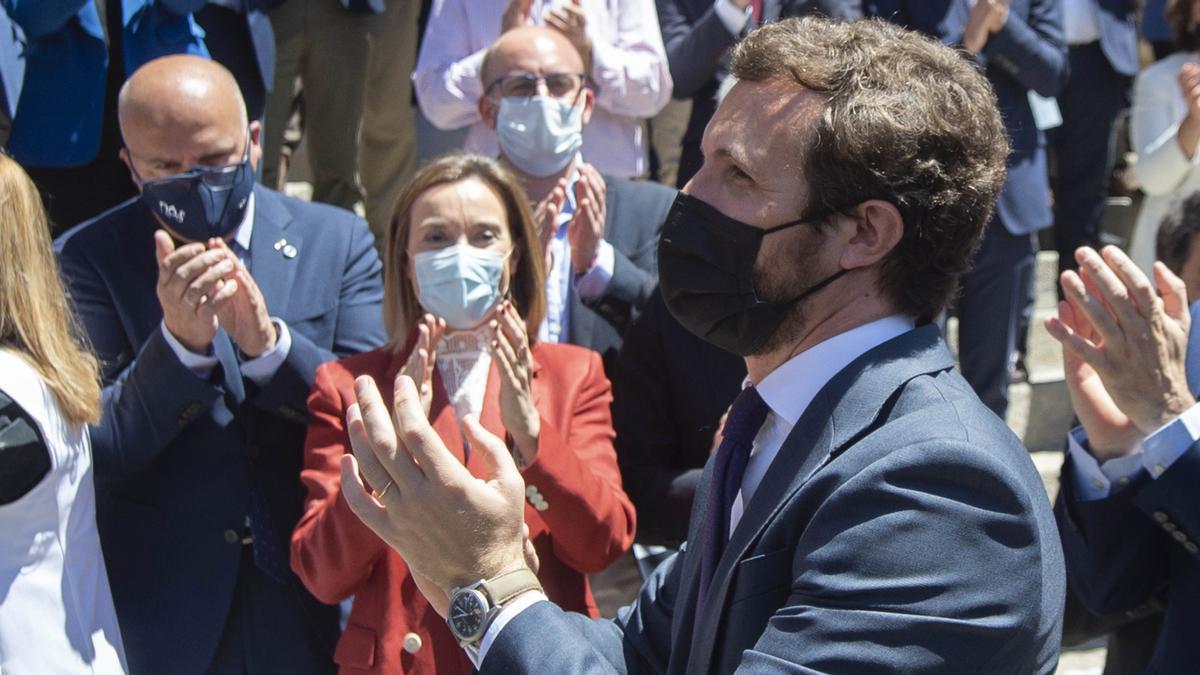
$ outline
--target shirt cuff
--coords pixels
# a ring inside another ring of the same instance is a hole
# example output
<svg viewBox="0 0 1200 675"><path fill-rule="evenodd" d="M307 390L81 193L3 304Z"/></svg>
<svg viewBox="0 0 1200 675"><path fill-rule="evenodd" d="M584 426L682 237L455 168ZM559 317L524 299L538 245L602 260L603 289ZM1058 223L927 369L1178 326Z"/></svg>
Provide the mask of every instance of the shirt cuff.
<svg viewBox="0 0 1200 675"><path fill-rule="evenodd" d="M1143 449L1139 446L1130 455L1106 461L1102 465L1083 447L1087 442L1087 432L1081 427L1077 427L1068 432L1068 451L1073 461L1073 481L1082 501L1094 501L1104 499L1125 486L1140 472Z"/></svg>
<svg viewBox="0 0 1200 675"><path fill-rule="evenodd" d="M212 370L218 363L218 359L213 352L210 344L207 354L198 354L191 351L175 338L167 328L164 320L160 325L161 331L168 345L175 354L181 364L201 379L207 379L211 374Z"/></svg>
<svg viewBox="0 0 1200 675"><path fill-rule="evenodd" d="M547 595L540 591L530 591L521 595L510 603L503 606L492 620L480 642L478 655L473 654L470 650L466 650L476 669L479 670L491 646L503 628L513 619L523 611L537 602L548 601Z"/></svg>
<svg viewBox="0 0 1200 675"><path fill-rule="evenodd" d="M275 317L270 318L277 329L278 335L274 347L255 358L242 362L241 371L244 376L260 387L269 382L285 361L290 351L291 343L290 331L284 321Z"/></svg>
<svg viewBox="0 0 1200 675"><path fill-rule="evenodd" d="M602 239L597 249L597 256L589 270L575 279L575 289L582 300L593 300L603 297L613 277L615 264L615 253L611 243Z"/></svg>
<svg viewBox="0 0 1200 675"><path fill-rule="evenodd" d="M1142 443L1144 451L1141 456L1141 463L1153 478L1158 478L1181 456L1200 439L1200 402L1150 435Z"/></svg>
<svg viewBox="0 0 1200 675"><path fill-rule="evenodd" d="M739 36L748 24L752 14L752 6L748 5L743 9L739 8L733 4L731 0L715 0L714 11L725 28L734 36Z"/></svg>

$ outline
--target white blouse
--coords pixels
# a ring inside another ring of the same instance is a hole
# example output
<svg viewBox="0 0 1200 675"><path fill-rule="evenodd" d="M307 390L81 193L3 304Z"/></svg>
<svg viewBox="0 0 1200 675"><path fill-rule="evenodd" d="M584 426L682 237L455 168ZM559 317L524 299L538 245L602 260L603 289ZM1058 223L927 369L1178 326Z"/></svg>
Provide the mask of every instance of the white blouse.
<svg viewBox="0 0 1200 675"><path fill-rule="evenodd" d="M436 362L450 402L454 407L457 420L469 415L478 419L481 413L492 359L487 328L479 328L472 331L446 333L437 345Z"/></svg>
<svg viewBox="0 0 1200 675"><path fill-rule="evenodd" d="M113 674L128 671L97 530L90 439L85 425L69 423L63 418L56 399L37 372L17 354L0 348L0 388L35 421L51 459L51 470L32 490L14 502L0 506L0 673L7 675Z"/></svg>

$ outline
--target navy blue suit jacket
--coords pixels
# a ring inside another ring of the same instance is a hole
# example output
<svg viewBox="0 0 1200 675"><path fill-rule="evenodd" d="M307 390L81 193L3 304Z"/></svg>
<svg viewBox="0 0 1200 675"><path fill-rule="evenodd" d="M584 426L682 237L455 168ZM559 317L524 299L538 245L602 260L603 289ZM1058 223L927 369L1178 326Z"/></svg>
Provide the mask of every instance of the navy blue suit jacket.
<svg viewBox="0 0 1200 675"><path fill-rule="evenodd" d="M22 164L40 167L73 166L89 163L99 150L108 56L104 30L93 0L0 0L25 37L24 78L6 150ZM146 62L163 55L185 53L207 56L202 33L191 14L204 4L205 0L123 0L123 56L127 76Z"/></svg>
<svg viewBox="0 0 1200 675"><path fill-rule="evenodd" d="M880 345L851 363L822 389L797 422L753 496L718 563L703 607L697 601L704 509L693 509L688 543L650 576L636 601L611 622L565 613L549 602L534 604L513 618L497 636L482 664L482 673L725 673L734 672L931 673L938 672L1021 673L1052 672L1057 661L1065 586L1062 555L1050 504L1027 451L998 418L986 409L959 374L936 326L924 326ZM710 460L698 489L696 503L704 503L714 470Z"/></svg>
<svg viewBox="0 0 1200 675"><path fill-rule="evenodd" d="M612 379L616 372L616 361L625 330L657 287L657 247L659 233L677 191L656 183L606 176L606 212L604 238L613 246L615 256L613 276L603 297L585 303L574 290L573 284L569 292L571 305L567 339L569 343L591 349L601 354L607 375Z"/></svg>
<svg viewBox="0 0 1200 675"><path fill-rule="evenodd" d="M293 340L287 359L269 382L260 388L242 376L235 346L222 329L212 345L221 362L207 381L182 365L162 335L153 234L158 224L139 200L133 199L68 232L57 241L60 262L77 314L103 365L103 420L91 430L97 491L97 519L115 603L131 670L146 673L201 673L208 667L229 613L243 547L226 533L243 531L253 483L265 497L277 538L272 544L286 562L291 532L300 515L305 492L299 480L307 421L307 400L318 364L382 345L380 263L365 222L344 210L305 203L256 186L250 266L271 314L287 323ZM277 640L317 639L326 641L329 655L336 639L336 609L317 604L289 571L287 581L311 615L309 636L277 635ZM263 607L257 630L279 631L270 616L282 608ZM279 672L310 672L311 664L274 663ZM290 259L274 246L283 238L299 253Z"/></svg>
<svg viewBox="0 0 1200 675"><path fill-rule="evenodd" d="M1200 603L1200 493L1200 443L1196 444L1155 480L1144 472L1132 483L1103 500L1081 501L1074 486L1073 465L1069 457L1064 465L1056 510L1073 591L1088 610L1100 614L1113 614L1134 611L1150 602L1166 601L1165 615L1148 672L1174 673L1193 672L1200 661ZM1187 371L1190 389L1200 392L1200 330L1194 329L1200 319L1200 302L1192 305L1193 329L1189 338Z"/></svg>
<svg viewBox="0 0 1200 675"><path fill-rule="evenodd" d="M1065 84L1069 73L1060 0L1012 0L1006 26L990 37L977 59L993 87L1012 145L1007 179L997 203L996 214L1003 226L1014 235L1028 234L1052 225L1044 134L1036 127L1027 94L1031 90L1043 96L1056 96ZM864 8L868 15L877 16L932 36L949 45L960 46L969 12L968 0L865 0Z"/></svg>
<svg viewBox="0 0 1200 675"><path fill-rule="evenodd" d="M743 34L730 33L715 12L713 0L657 0L658 17L673 83L673 97L679 99L691 99L693 103L688 125L682 141L684 152L680 160L680 185L699 169L701 162L699 146L703 133L717 106L716 96L721 82L728 73L729 52L745 33L756 27L753 21L748 22ZM763 0L762 23L809 14L819 14L835 18L854 19L862 17L861 0Z"/></svg>
<svg viewBox="0 0 1200 675"><path fill-rule="evenodd" d="M1114 69L1120 73L1132 77L1139 71L1138 40L1136 20L1137 16L1137 8L1140 3L1133 0L1094 0L1098 10L1097 15L1100 37L1099 41L1103 52Z"/></svg>

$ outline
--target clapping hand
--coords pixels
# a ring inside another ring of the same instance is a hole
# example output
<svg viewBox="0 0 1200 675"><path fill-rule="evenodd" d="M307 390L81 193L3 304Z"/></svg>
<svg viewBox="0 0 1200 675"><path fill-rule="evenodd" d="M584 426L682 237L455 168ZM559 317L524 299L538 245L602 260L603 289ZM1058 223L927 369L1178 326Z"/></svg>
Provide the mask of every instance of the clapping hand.
<svg viewBox="0 0 1200 675"><path fill-rule="evenodd" d="M449 590L536 564L524 525L524 483L503 441L485 430L473 417L463 418L463 429L486 475L476 479L448 449L430 425L420 403L415 383L404 373L396 378L393 405L385 404L372 377L359 377L355 383L357 402L348 407L346 419L353 452L341 458L341 491L349 507L364 523L405 560L420 590L440 614L446 615ZM374 496L363 483L364 477L370 486L380 487L393 484L381 497Z"/></svg>
<svg viewBox="0 0 1200 675"><path fill-rule="evenodd" d="M1161 263L1154 265L1158 293L1138 267L1119 248L1108 246L1100 254L1085 246L1076 252L1080 272L1064 271L1060 279L1067 300L1059 305L1059 316L1046 320L1046 328L1063 346L1067 383L1074 408L1089 437L1092 451L1101 462L1130 453L1139 441L1188 409L1195 401L1188 389L1184 364L1190 320L1184 283Z"/></svg>
<svg viewBox="0 0 1200 675"><path fill-rule="evenodd" d="M421 319L418 325L418 334L416 342L401 372L417 384L420 402L427 419L431 411L433 384L432 378L436 361L436 348L445 332L446 324L444 320L427 313Z"/></svg>
<svg viewBox="0 0 1200 675"><path fill-rule="evenodd" d="M534 404L531 385L532 369L532 356L524 323L510 301L505 301L497 310L495 318L488 324L492 334L492 351L498 365L501 388L499 396L502 422L512 437L523 464L527 466L536 459L540 432L540 416Z"/></svg>
<svg viewBox="0 0 1200 675"><path fill-rule="evenodd" d="M545 268L547 272L551 267L550 243L553 239L558 227L558 218L566 202L567 188L567 182L566 178L560 178L553 189L534 208L534 221L539 237L540 243L545 255Z"/></svg>
<svg viewBox="0 0 1200 675"><path fill-rule="evenodd" d="M177 248L167 231L159 230L154 233L158 271L156 291L162 310L164 323L167 329L185 348L194 353L204 353L212 342L218 327L218 314L238 291L237 280L226 280L226 276L234 272L236 262L220 251L206 250L204 244L192 243Z"/></svg>
<svg viewBox="0 0 1200 675"><path fill-rule="evenodd" d="M1002 29L1008 20L1010 8L1010 0L975 0L969 14L967 24L964 30L963 47L971 53L978 53L983 49L992 34Z"/></svg>
<svg viewBox="0 0 1200 675"><path fill-rule="evenodd" d="M532 0L509 0L502 15L501 22L501 34L518 27L530 24L530 16Z"/></svg>
<svg viewBox="0 0 1200 675"><path fill-rule="evenodd" d="M232 265L232 270L224 277L225 284L235 284L235 291L230 300L218 308L217 315L220 324L226 331L242 353L251 358L256 358L275 346L278 334L269 314L265 299L246 266L239 260L223 239L213 238L207 242L209 251L221 253Z"/></svg>
<svg viewBox="0 0 1200 675"><path fill-rule="evenodd" d="M582 0L569 0L545 16L545 24L563 34L576 49L584 61L586 70L590 67L592 55L592 42L586 31L587 19L581 5Z"/></svg>
<svg viewBox="0 0 1200 675"><path fill-rule="evenodd" d="M603 240L606 214L606 185L603 178L595 168L588 164L581 164L579 168L579 178L574 187L576 200L574 215L568 227L567 234L571 252L573 270L577 275L587 273L596 259L600 244Z"/></svg>

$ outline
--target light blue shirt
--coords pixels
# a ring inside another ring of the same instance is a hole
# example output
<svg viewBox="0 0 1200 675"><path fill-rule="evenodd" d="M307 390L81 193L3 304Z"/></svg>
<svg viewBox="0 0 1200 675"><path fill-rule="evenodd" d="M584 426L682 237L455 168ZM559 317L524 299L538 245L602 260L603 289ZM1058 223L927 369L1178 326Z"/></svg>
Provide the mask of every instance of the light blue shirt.
<svg viewBox="0 0 1200 675"><path fill-rule="evenodd" d="M1172 421L1161 427L1145 439L1130 454L1101 463L1086 449L1087 437L1085 430L1081 427L1073 428L1068 435L1068 451L1073 461L1074 467L1072 478L1082 501L1092 501L1106 498L1121 491L1144 471L1154 480L1161 476L1200 439L1200 402Z"/></svg>

